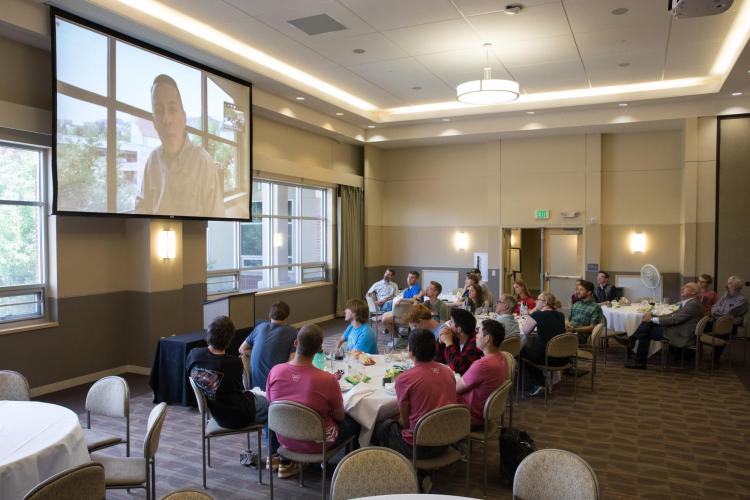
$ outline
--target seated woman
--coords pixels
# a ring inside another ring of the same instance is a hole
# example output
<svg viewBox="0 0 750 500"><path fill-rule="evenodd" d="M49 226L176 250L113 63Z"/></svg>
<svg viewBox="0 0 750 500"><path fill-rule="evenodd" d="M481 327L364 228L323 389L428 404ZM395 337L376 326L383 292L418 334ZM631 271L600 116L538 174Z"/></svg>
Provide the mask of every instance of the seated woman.
<svg viewBox="0 0 750 500"><path fill-rule="evenodd" d="M468 289L468 293L466 298L464 300L464 305L467 306L470 312L474 313L478 307L481 307L484 301L482 290L480 286L476 284L471 284Z"/></svg>
<svg viewBox="0 0 750 500"><path fill-rule="evenodd" d="M524 319L522 326L522 334L527 335L536 328L538 335L529 335L521 351L521 357L540 365L545 363L546 345L552 338L565 332L565 316L557 310L561 304L552 293L542 292L536 300L536 306L529 316ZM528 374L531 378L533 385L529 395L534 396L542 394L545 386L544 381L544 376L541 370L528 366ZM563 365L567 363L567 359L562 358L549 360L551 364Z"/></svg>
<svg viewBox="0 0 750 500"><path fill-rule="evenodd" d="M526 284L524 280L518 278L513 285L513 289L515 293L515 297L517 302L514 314L520 314L522 304L525 304L529 311L532 311L536 305L536 301L531 297Z"/></svg>
<svg viewBox="0 0 750 500"><path fill-rule="evenodd" d="M478 276L472 273L467 273L465 280L465 285L463 289L458 295L457 300L452 304L455 306L462 306L469 293L469 289L471 285L480 285L480 281Z"/></svg>
<svg viewBox="0 0 750 500"><path fill-rule="evenodd" d="M205 395L210 412L213 417L220 426L230 429L240 428L256 423L263 423L267 421L269 403L264 397L244 390L242 381L243 365L236 353L227 355L226 350L235 333L235 328L231 320L225 316L219 316L210 324L207 334L208 347L192 349L189 353L186 362L188 376L192 379Z"/></svg>
<svg viewBox="0 0 750 500"><path fill-rule="evenodd" d="M348 349L355 354L362 352L368 354L377 354L377 335L368 324L369 314L369 309L366 303L358 299L350 299L345 306L345 320L350 323L337 344L337 350L345 343Z"/></svg>

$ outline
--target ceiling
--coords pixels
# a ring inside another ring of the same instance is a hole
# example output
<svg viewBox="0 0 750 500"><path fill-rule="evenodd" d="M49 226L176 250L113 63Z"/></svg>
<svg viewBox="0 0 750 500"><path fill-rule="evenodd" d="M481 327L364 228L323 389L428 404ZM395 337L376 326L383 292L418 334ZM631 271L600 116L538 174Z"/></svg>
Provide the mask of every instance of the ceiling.
<svg viewBox="0 0 750 500"><path fill-rule="evenodd" d="M514 17L503 12L508 0L56 0L55 4L80 15L211 65L248 79L261 89L289 99L304 98L303 105L357 125L400 123L488 114L575 107L692 96L725 91L725 83L750 34L750 0L739 0L724 14L677 20L667 10L667 0L517 0L524 8ZM488 58L494 77L518 80L523 96L512 104L496 106L470 106L455 102L455 85L479 78ZM311 36L288 21L325 14L346 28ZM750 90L750 76L743 70L740 78L733 74L731 91ZM250 54L255 48L282 65L267 65ZM481 45L493 43L488 52Z"/></svg>

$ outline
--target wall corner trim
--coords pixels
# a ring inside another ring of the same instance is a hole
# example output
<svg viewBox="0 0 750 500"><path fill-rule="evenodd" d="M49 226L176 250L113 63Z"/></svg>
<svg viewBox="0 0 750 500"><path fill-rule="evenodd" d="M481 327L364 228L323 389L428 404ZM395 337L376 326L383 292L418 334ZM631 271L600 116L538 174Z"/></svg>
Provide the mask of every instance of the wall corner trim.
<svg viewBox="0 0 750 500"><path fill-rule="evenodd" d="M123 365L121 366L96 372L41 386L32 388L30 392L32 397L36 397L42 395L70 388L95 381L105 376L118 375L126 373L132 373L142 375L150 375L151 370L150 368L133 365Z"/></svg>

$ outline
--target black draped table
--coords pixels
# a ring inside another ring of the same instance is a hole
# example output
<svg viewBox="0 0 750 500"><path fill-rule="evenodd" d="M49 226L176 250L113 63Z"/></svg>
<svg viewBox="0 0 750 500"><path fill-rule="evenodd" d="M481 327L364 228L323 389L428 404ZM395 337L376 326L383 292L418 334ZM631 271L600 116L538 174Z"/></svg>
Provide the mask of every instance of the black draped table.
<svg viewBox="0 0 750 500"><path fill-rule="evenodd" d="M207 346L205 330L192 332L161 338L157 346L154 360L150 375L149 384L154 393L153 403L157 404L163 402L170 404L179 404L183 406L197 406L193 392L187 379L186 366L186 359L190 350L194 348ZM239 347L251 329L242 329L237 331L226 353L237 355Z"/></svg>

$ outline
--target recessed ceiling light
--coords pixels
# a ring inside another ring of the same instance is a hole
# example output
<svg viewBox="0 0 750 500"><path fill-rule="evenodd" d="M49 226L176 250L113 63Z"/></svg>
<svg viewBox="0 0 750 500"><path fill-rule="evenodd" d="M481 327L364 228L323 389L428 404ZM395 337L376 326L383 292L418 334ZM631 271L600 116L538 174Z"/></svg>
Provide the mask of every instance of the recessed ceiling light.
<svg viewBox="0 0 750 500"><path fill-rule="evenodd" d="M445 122L450 122L450 119L448 118L442 118L442 121Z"/></svg>
<svg viewBox="0 0 750 500"><path fill-rule="evenodd" d="M529 115L534 115L535 113L535 111L527 111L526 114Z"/></svg>
<svg viewBox="0 0 750 500"><path fill-rule="evenodd" d="M335 115L338 116L342 116L345 114L342 112L336 112Z"/></svg>
<svg viewBox="0 0 750 500"><path fill-rule="evenodd" d="M617 65L620 67L626 67L630 66L631 63L629 62L622 62Z"/></svg>
<svg viewBox="0 0 750 500"><path fill-rule="evenodd" d="M295 99L299 101L304 101L305 99L305 97L301 96L297 96Z"/></svg>
<svg viewBox="0 0 750 500"><path fill-rule="evenodd" d="M628 103L619 103L618 106L621 107L627 107L628 105Z"/></svg>
<svg viewBox="0 0 750 500"><path fill-rule="evenodd" d="M509 4L504 8L503 12L507 15L516 15L520 13L523 8L523 6L519 4Z"/></svg>
<svg viewBox="0 0 750 500"><path fill-rule="evenodd" d="M420 86L414 86L412 87L411 88L411 89L417 91L422 90L422 87Z"/></svg>
<svg viewBox="0 0 750 500"><path fill-rule="evenodd" d="M617 8L611 11L611 14L618 16L626 13L630 10L628 8L620 7L622 8Z"/></svg>
<svg viewBox="0 0 750 500"><path fill-rule="evenodd" d="M368 128L373 129L375 128L375 125L368 125Z"/></svg>
<svg viewBox="0 0 750 500"><path fill-rule="evenodd" d="M734 92L730 95L735 96L740 96L744 94L741 92Z"/></svg>
<svg viewBox="0 0 750 500"><path fill-rule="evenodd" d="M362 54L366 52L366 50L365 49L357 48L355 49L353 49L352 52L356 54Z"/></svg>

